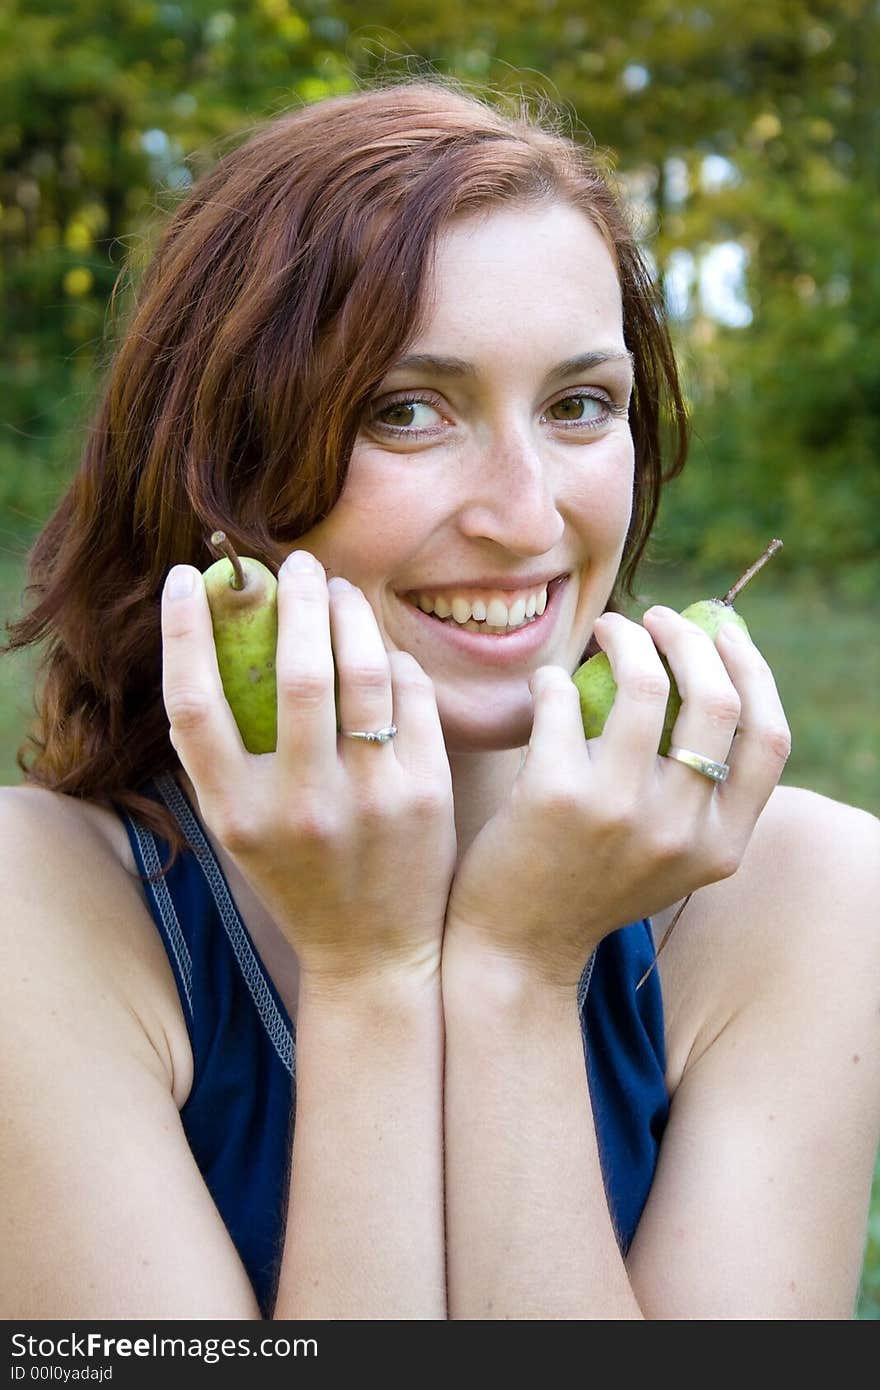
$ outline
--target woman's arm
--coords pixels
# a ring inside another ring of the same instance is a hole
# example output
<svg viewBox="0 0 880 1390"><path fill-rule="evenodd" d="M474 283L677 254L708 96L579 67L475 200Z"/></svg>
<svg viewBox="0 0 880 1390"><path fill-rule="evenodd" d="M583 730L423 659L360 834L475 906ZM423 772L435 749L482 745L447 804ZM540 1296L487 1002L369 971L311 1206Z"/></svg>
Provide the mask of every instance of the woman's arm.
<svg viewBox="0 0 880 1390"><path fill-rule="evenodd" d="M618 1252L602 1184L576 1005L577 981L592 949L617 926L649 915L694 889L733 875L783 768L790 740L772 675L752 643L719 633L718 644L678 615L662 609L646 614L641 627L619 616L603 617L599 639L608 651L618 691L602 736L585 743L576 688L562 669L543 666L531 679L535 713L529 748L506 803L480 831L460 862L450 897L442 957L448 1067L446 1090L448 1269L451 1317L616 1318L645 1316ZM652 638L664 649L684 697L673 740L731 763L730 777L721 789L676 762L657 757L669 685ZM662 1254L676 1259L674 1239Z"/></svg>
<svg viewBox="0 0 880 1390"><path fill-rule="evenodd" d="M327 580L323 567L306 552L295 552L279 571L277 652L278 734L276 751L258 756L246 753L221 686L204 583L197 573L188 594L163 593L163 691L173 744L194 787L203 817L297 954L300 976L297 1024L297 1091L287 1230L275 1313L281 1318L445 1318L442 1177L442 1013L440 1003L441 939L456 850L451 776L432 684L409 654L386 651L371 608L358 589ZM393 741L377 747L339 736L337 718L343 730L399 729Z"/></svg>
<svg viewBox="0 0 880 1390"><path fill-rule="evenodd" d="M780 788L770 803L737 876L701 891L701 911L686 928L686 913L660 962L666 973L664 991L681 1000L683 986L704 991L707 1008L721 1001L693 1042L673 1099L654 1183L627 1261L633 1287L648 1318L843 1320L853 1318L864 1254L873 1173L880 1136L880 822L865 812L797 788Z"/></svg>
<svg viewBox="0 0 880 1390"><path fill-rule="evenodd" d="M7 788L0 792L0 868L5 886L5 909L0 920L0 1202L3 1256L0 1262L0 1317L42 1319L259 1319L261 1315L247 1273L189 1148L178 1110L187 1093L184 1023L168 1016L176 990L151 919L130 879L106 846L62 799L45 792ZM301 983L297 1059L298 1096L289 1211L275 1316L279 1318L445 1318L442 1177L442 1026L438 977L426 972L385 977L336 994Z"/></svg>
<svg viewBox="0 0 880 1390"><path fill-rule="evenodd" d="M297 1016L297 1100L286 1238L274 1317L280 1319L446 1319L442 1129L443 1029L439 974L420 979L403 976L368 980L337 994L301 980Z"/></svg>
<svg viewBox="0 0 880 1390"><path fill-rule="evenodd" d="M4 910L0 917L0 1214L0 1318L11 1319L258 1319L261 1314L246 1272L189 1149L177 1106L185 1096L187 1058L167 1002L177 993L154 926L122 866L59 796L27 789L5 788L0 793L0 871L4 885Z"/></svg>
<svg viewBox="0 0 880 1390"><path fill-rule="evenodd" d="M859 1281L880 1121L880 943L875 913L880 887L880 832L873 816L811 794L785 789L766 810L739 873L700 892L700 914L668 949L678 993L700 993L704 1023L673 1099L653 1188L625 1265L617 1249L602 1185L576 1008L506 962L465 951L466 932L456 933L462 952L444 954L449 1317L456 1318L846 1319L852 1316Z"/></svg>
<svg viewBox="0 0 880 1390"><path fill-rule="evenodd" d="M601 1175L575 991L564 993L500 957L480 956L464 948L443 953L443 988L447 1055L445 1103L449 1316L454 1319L625 1319L642 1317L615 1239Z"/></svg>

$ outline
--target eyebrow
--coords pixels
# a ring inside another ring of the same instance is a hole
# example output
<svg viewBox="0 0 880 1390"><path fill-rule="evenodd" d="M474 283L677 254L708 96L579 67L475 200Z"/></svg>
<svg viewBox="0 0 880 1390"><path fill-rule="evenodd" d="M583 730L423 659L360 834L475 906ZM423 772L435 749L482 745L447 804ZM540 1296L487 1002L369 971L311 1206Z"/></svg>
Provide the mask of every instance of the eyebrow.
<svg viewBox="0 0 880 1390"><path fill-rule="evenodd" d="M402 358L391 367L389 374L407 370L425 370L440 375L456 378L474 377L477 373L475 365L459 357L425 354L412 354ZM578 355L562 362L550 370L547 376L548 381L592 370L609 362L622 361L635 365L634 355L629 351L603 351L599 350Z"/></svg>

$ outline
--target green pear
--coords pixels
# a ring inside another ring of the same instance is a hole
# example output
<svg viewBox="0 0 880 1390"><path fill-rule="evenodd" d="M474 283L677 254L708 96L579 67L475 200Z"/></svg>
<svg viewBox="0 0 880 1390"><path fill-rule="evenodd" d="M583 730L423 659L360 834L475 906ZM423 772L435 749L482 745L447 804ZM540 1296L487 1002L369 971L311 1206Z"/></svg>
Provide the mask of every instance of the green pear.
<svg viewBox="0 0 880 1390"><path fill-rule="evenodd" d="M277 613L277 578L265 565L253 558L236 556L223 532L215 532L210 539L213 546L224 548L228 553L204 571L203 578L211 614L218 665L225 696L234 716L245 747L252 753L274 752L277 740L277 702L275 668L278 624Z"/></svg>
<svg viewBox="0 0 880 1390"><path fill-rule="evenodd" d="M601 735L615 698L617 688L606 652L599 652L590 658L574 672L572 679L578 690L585 737L591 739ZM730 589L723 599L713 598L696 601L681 611L681 616L693 622L714 639L724 622L734 622L749 636L747 624L733 607L733 599L751 578L782 545L781 540L774 540L763 554ZM668 752L673 728L681 706L680 692L665 657L660 657L670 681L670 689L658 751L662 755Z"/></svg>
<svg viewBox="0 0 880 1390"><path fill-rule="evenodd" d="M277 687L275 669L278 629L277 578L264 564L250 557L238 557L222 531L212 534L211 544L227 553L202 573L210 610L219 670L225 696L234 716L245 747L251 754L273 752L277 745ZM335 675L335 693L337 712L339 705L338 671Z"/></svg>

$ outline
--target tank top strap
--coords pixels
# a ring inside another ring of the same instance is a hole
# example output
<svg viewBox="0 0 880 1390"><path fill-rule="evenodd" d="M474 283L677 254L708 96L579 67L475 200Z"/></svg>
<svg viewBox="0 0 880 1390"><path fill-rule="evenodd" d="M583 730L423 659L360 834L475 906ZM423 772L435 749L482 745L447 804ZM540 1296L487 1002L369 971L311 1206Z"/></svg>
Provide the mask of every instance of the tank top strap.
<svg viewBox="0 0 880 1390"><path fill-rule="evenodd" d="M200 958L196 981L217 980L218 959L228 966L230 953L274 1051L291 1076L295 1068L295 1036L290 1016L263 964L233 899L224 874L186 796L170 773L160 774L139 790L172 811L192 850L179 855L173 867L163 876L143 885L169 957L190 1032L198 1031L193 1002L193 957ZM142 872L155 876L168 851L166 845L135 819L124 818L136 860Z"/></svg>

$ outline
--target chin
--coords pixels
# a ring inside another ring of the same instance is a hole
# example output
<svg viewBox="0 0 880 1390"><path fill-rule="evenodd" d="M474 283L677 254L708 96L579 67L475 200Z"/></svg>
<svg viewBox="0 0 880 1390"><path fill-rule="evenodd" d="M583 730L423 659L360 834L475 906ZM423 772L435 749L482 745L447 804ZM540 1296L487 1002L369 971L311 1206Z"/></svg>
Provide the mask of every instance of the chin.
<svg viewBox="0 0 880 1390"><path fill-rule="evenodd" d="M489 723L466 719L440 711L440 721L448 753L472 753L508 751L526 746L530 738L533 720L530 697L525 712L517 712L506 718L498 715Z"/></svg>

